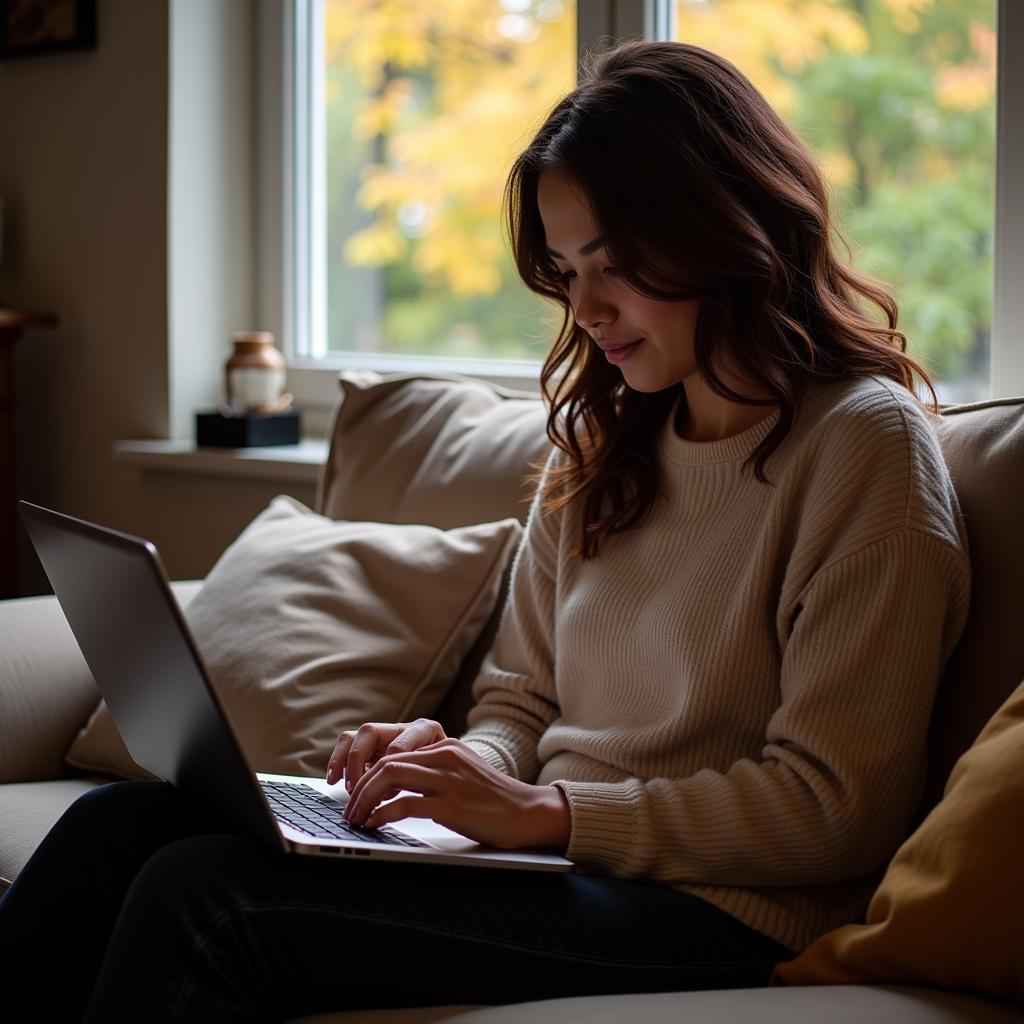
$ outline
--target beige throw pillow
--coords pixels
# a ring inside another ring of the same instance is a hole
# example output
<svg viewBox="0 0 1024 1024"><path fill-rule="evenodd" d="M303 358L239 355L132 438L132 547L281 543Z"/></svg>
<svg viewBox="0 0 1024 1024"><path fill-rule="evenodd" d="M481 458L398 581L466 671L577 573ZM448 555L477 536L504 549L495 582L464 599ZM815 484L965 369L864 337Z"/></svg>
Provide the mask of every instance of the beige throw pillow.
<svg viewBox="0 0 1024 1024"><path fill-rule="evenodd" d="M443 531L429 526L338 521L316 514L289 496L279 495L220 557L184 613L218 692L254 770L301 775L321 775L339 732L367 721L402 721L433 714L497 602L502 575L518 544L522 529L515 519ZM146 776L129 755L103 702L70 747L66 760L82 769L129 777Z"/></svg>
<svg viewBox="0 0 1024 1024"><path fill-rule="evenodd" d="M338 519L385 521L396 523L429 523L443 529L514 516L525 523L534 488L527 477L543 463L552 446L546 434L547 410L538 397L461 376L383 375L371 372L343 371L339 376L341 396L330 432L330 451L319 481L315 510Z"/></svg>
<svg viewBox="0 0 1024 1024"><path fill-rule="evenodd" d="M970 611L964 632L947 665L937 698L932 727L929 782L923 810L930 810L941 798L952 767L1024 675L1024 634L1019 615L1024 603L1024 546L1020 543L1022 509L1024 501L1024 398L994 400L946 409L935 423L948 468L961 506L968 536L972 575Z"/></svg>

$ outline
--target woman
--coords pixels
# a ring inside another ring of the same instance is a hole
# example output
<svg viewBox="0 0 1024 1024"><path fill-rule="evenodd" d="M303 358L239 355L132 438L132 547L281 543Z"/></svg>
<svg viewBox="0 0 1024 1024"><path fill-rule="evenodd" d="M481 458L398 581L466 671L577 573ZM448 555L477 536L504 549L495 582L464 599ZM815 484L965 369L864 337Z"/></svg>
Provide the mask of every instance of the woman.
<svg viewBox="0 0 1024 1024"><path fill-rule="evenodd" d="M0 904L0 952L26 1009L52 1019L281 1020L327 1009L521 1000L584 993L756 985L818 935L862 915L879 872L907 832L923 787L927 727L937 681L966 620L970 572L956 499L927 415L913 392L914 373L889 295L836 258L825 190L809 153L735 67L702 49L673 43L629 43L597 58L584 82L557 105L511 171L506 194L513 247L523 281L566 311L562 329L542 373L554 452L541 473L501 630L477 681L467 734L448 739L437 723L369 724L339 737L326 777L347 780L349 820L372 828L408 815L431 817L485 844L563 850L581 870L559 876L362 864L358 873L268 853L245 836L217 834L177 790L159 783L119 783L89 792L57 824ZM866 299L885 312L886 327L863 311Z"/></svg>

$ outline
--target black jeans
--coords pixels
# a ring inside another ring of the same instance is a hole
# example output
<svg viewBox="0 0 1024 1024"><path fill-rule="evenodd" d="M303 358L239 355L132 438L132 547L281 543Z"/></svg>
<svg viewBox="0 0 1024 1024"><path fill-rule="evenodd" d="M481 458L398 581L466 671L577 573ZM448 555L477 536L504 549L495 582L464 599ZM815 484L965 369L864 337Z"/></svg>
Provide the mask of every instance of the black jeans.
<svg viewBox="0 0 1024 1024"><path fill-rule="evenodd" d="M793 957L789 950L696 897L655 885L581 874L555 875L514 871L287 856L215 825L195 802L163 782L116 782L89 791L65 812L0 901L1 1004L5 1021L190 1022L287 1021L306 1014L353 1008L512 1002L569 995L750 986L765 984L775 962Z"/></svg>

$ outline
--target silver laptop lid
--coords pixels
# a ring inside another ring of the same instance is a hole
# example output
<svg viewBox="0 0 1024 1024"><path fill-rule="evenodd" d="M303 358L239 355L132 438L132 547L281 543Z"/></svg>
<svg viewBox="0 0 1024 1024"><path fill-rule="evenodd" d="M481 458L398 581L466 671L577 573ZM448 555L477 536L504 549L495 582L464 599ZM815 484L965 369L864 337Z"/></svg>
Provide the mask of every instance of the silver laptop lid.
<svg viewBox="0 0 1024 1024"><path fill-rule="evenodd" d="M156 549L152 542L19 500L19 510L36 551L86 661L133 759L152 773L206 800L245 830L281 848L286 848L229 720L214 691L191 632L170 587Z"/></svg>

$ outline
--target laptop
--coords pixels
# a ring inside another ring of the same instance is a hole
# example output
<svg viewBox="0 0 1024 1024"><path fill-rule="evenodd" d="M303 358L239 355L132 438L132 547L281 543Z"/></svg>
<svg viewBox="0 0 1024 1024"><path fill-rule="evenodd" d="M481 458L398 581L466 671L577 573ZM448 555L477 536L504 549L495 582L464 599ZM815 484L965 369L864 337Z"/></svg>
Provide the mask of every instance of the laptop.
<svg viewBox="0 0 1024 1024"><path fill-rule="evenodd" d="M562 872L574 869L571 860L544 851L496 849L480 845L428 819L407 818L372 831L349 825L341 815L348 796L343 781L329 787L324 779L255 772L247 759L170 585L154 543L20 500L20 514L73 633L132 758L152 774L195 795L233 826L283 851L300 855L376 858L383 861Z"/></svg>

